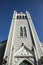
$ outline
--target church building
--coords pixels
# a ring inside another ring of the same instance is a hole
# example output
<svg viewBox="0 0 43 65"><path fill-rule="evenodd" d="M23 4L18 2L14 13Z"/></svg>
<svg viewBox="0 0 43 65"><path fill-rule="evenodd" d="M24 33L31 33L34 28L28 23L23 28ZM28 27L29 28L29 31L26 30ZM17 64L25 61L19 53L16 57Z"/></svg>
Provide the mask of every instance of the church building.
<svg viewBox="0 0 43 65"><path fill-rule="evenodd" d="M43 65L43 46L39 39L36 31L31 17L29 12L27 10L26 13L21 12L19 13L15 11L14 11L13 15L10 29L7 42L6 45L5 51L2 63L2 65Z"/></svg>

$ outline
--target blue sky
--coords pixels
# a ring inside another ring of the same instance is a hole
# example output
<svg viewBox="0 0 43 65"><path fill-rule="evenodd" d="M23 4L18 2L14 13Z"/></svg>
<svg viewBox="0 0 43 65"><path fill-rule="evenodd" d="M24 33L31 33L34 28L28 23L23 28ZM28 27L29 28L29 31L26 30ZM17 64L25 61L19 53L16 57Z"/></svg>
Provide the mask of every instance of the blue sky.
<svg viewBox="0 0 43 65"><path fill-rule="evenodd" d="M15 10L18 12L25 12L27 9L29 11L31 16L36 29L38 36L41 42L42 41L43 43L43 0L0 0L0 41L2 41L8 38L9 28L10 30L10 26L12 19L14 9Z"/></svg>

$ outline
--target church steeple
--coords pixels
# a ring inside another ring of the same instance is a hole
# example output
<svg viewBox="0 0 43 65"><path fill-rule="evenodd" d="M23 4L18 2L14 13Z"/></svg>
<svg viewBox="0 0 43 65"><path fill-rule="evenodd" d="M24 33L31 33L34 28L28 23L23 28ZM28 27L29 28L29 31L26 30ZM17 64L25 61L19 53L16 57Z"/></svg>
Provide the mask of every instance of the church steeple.
<svg viewBox="0 0 43 65"><path fill-rule="evenodd" d="M26 64L29 65L30 64L31 65L35 65L33 64L39 65L39 62L41 64L40 60L43 55L42 50L41 44L39 42L39 38L38 37L35 29L30 15L28 11L25 12L27 13L17 13L15 10L13 16L13 17L10 29L7 43L5 51L4 58L6 61L6 65L20 65L24 63L24 65ZM6 59L6 57L7 57L7 58Z"/></svg>

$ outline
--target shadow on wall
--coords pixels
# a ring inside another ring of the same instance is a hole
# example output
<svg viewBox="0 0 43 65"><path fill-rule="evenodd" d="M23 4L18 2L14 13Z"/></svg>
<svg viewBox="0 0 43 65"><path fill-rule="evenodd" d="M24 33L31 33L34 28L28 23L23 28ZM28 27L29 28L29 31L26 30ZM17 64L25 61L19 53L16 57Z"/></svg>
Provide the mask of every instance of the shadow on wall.
<svg viewBox="0 0 43 65"><path fill-rule="evenodd" d="M0 42L0 65L2 65L2 61L4 54L7 41L8 40L3 40L5 41Z"/></svg>

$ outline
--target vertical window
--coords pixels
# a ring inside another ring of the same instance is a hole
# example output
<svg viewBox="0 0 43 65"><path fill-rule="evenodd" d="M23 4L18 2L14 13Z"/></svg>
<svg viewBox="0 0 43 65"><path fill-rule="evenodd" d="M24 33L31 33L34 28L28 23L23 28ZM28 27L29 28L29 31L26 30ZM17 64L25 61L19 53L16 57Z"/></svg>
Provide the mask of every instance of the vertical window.
<svg viewBox="0 0 43 65"><path fill-rule="evenodd" d="M23 29L21 25L20 30L20 36L23 36Z"/></svg>
<svg viewBox="0 0 43 65"><path fill-rule="evenodd" d="M27 19L27 16L25 16L25 19Z"/></svg>
<svg viewBox="0 0 43 65"><path fill-rule="evenodd" d="M24 16L22 16L22 19L24 19Z"/></svg>
<svg viewBox="0 0 43 65"><path fill-rule="evenodd" d="M20 18L21 20L21 15Z"/></svg>
<svg viewBox="0 0 43 65"><path fill-rule="evenodd" d="M20 16L17 16L17 20L19 17Z"/></svg>
<svg viewBox="0 0 43 65"><path fill-rule="evenodd" d="M20 18L22 17L17 15L17 19L22 19Z"/></svg>
<svg viewBox="0 0 43 65"><path fill-rule="evenodd" d="M24 36L27 36L26 28L24 26Z"/></svg>

